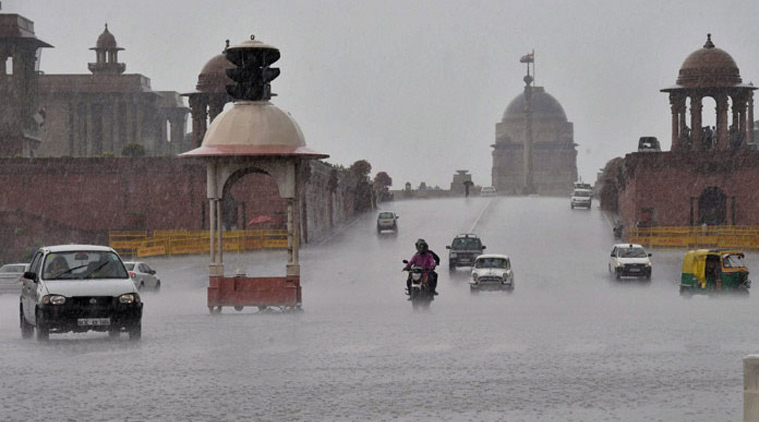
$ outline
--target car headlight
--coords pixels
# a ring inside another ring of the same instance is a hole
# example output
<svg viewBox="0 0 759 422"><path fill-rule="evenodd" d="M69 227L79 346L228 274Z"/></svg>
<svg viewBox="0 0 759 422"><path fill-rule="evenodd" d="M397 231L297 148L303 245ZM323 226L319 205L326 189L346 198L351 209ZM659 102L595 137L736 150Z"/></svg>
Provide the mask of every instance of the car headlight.
<svg viewBox="0 0 759 422"><path fill-rule="evenodd" d="M647 263L648 267L652 267L652 263L650 262Z"/></svg>
<svg viewBox="0 0 759 422"><path fill-rule="evenodd" d="M64 296L58 295L49 295L43 297L43 304L47 304L54 305L59 306L57 305L62 305L66 302L66 298Z"/></svg>
<svg viewBox="0 0 759 422"><path fill-rule="evenodd" d="M475 283L477 281L478 275L477 273L473 273L472 275L472 279Z"/></svg>
<svg viewBox="0 0 759 422"><path fill-rule="evenodd" d="M616 262L616 267L620 267L623 265L619 262Z"/></svg>
<svg viewBox="0 0 759 422"><path fill-rule="evenodd" d="M140 302L140 298L138 294L136 293L132 293L128 294L125 294L120 296L118 301L122 304L127 304L138 303Z"/></svg>

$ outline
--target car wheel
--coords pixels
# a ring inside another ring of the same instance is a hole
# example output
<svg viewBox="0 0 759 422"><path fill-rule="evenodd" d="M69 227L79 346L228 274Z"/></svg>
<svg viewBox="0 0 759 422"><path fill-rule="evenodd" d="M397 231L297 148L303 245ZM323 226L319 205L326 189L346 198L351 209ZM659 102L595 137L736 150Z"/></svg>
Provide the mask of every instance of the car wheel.
<svg viewBox="0 0 759 422"><path fill-rule="evenodd" d="M470 287L470 293L473 294L477 294L479 293L479 289L475 287L471 286Z"/></svg>
<svg viewBox="0 0 759 422"><path fill-rule="evenodd" d="M234 306L234 309L239 312L243 310L245 308L242 306Z"/></svg>
<svg viewBox="0 0 759 422"><path fill-rule="evenodd" d="M621 280L621 273L620 271L616 271L615 276L616 280Z"/></svg>
<svg viewBox="0 0 759 422"><path fill-rule="evenodd" d="M209 306L208 309L209 309L209 313L212 315L220 314L222 310L222 307L220 306L215 307L213 306Z"/></svg>
<svg viewBox="0 0 759 422"><path fill-rule="evenodd" d="M48 341L49 337L49 329L42 319L41 313L38 309L36 312L36 336L38 341L43 342Z"/></svg>
<svg viewBox="0 0 759 422"><path fill-rule="evenodd" d="M687 288L681 287L679 291L681 297L685 298L686 299L690 299L692 295L691 291Z"/></svg>
<svg viewBox="0 0 759 422"><path fill-rule="evenodd" d="M140 321L128 328L129 337L131 341L136 341L141 339L141 321Z"/></svg>
<svg viewBox="0 0 759 422"><path fill-rule="evenodd" d="M34 333L34 326L25 320L22 307L20 307L20 324L21 334L23 339L27 339L31 338Z"/></svg>
<svg viewBox="0 0 759 422"><path fill-rule="evenodd" d="M144 281L141 281L138 287L138 291L142 291L144 289L145 285L144 286Z"/></svg>
<svg viewBox="0 0 759 422"><path fill-rule="evenodd" d="M161 283L160 280L158 280L155 285L155 292L159 292L161 287Z"/></svg>

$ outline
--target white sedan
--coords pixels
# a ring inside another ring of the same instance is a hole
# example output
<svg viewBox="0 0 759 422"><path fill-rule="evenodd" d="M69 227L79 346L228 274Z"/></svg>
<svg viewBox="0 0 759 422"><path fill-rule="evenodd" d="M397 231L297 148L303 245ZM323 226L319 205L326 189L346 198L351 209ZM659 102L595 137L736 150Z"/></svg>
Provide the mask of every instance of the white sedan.
<svg viewBox="0 0 759 422"><path fill-rule="evenodd" d="M504 289L510 292L515 288L514 274L511 267L510 259L508 256L499 254L484 254L478 256L475 260L472 270L470 283L470 291L475 292L484 289Z"/></svg>
<svg viewBox="0 0 759 422"><path fill-rule="evenodd" d="M151 289L156 291L160 290L161 282L157 275L155 270L150 267L146 262L123 262L129 272L130 276L138 290L142 290L146 288Z"/></svg>

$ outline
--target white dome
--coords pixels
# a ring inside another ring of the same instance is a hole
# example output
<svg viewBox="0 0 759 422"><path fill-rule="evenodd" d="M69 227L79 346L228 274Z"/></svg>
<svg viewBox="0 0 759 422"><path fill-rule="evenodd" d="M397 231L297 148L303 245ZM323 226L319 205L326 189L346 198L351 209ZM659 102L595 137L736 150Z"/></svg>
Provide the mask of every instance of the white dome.
<svg viewBox="0 0 759 422"><path fill-rule="evenodd" d="M305 155L321 157L327 156L307 149L303 134L294 119L287 113L267 101L238 101L230 108L221 113L215 118L205 134L201 147L183 154L192 156L247 155Z"/></svg>

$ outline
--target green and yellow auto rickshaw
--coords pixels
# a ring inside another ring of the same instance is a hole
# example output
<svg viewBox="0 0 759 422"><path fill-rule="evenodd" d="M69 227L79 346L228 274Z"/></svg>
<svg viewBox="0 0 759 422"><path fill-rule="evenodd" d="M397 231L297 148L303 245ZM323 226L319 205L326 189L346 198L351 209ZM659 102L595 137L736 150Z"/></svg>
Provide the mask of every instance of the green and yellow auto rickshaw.
<svg viewBox="0 0 759 422"><path fill-rule="evenodd" d="M680 294L687 297L693 294L716 294L724 292L748 294L751 282L748 277L749 272L745 262L745 254L738 250L714 250L700 249L688 251L685 255L683 262L680 289Z"/></svg>

